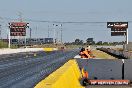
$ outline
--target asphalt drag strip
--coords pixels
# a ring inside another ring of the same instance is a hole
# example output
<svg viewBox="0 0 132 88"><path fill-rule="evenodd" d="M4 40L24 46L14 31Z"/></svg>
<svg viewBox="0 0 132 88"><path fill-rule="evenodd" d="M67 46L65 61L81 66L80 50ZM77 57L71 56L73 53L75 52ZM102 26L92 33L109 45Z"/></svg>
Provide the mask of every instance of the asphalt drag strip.
<svg viewBox="0 0 132 88"><path fill-rule="evenodd" d="M74 57L77 53L78 55L78 50L74 50L70 51L57 51L50 53L47 54L43 53L42 57L29 57L25 59L26 58L16 58L18 59L12 58L13 59L7 58L9 60L1 59L0 62L0 88L32 88L40 81L46 77L61 66L70 59Z"/></svg>

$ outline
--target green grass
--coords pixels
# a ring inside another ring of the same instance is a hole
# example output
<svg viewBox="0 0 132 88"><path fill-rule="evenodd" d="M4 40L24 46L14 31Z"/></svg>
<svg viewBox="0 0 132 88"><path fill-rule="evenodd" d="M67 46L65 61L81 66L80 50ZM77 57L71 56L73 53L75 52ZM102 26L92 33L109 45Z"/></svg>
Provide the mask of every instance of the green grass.
<svg viewBox="0 0 132 88"><path fill-rule="evenodd" d="M97 58L108 59L116 59L116 58L108 54L98 50L94 50L92 51L93 55Z"/></svg>
<svg viewBox="0 0 132 88"><path fill-rule="evenodd" d="M8 47L8 43L1 41L0 42L0 48L7 48Z"/></svg>
<svg viewBox="0 0 132 88"><path fill-rule="evenodd" d="M4 42L0 40L0 48L8 48L8 43L6 42ZM13 48L19 48L17 46L13 45L11 45L11 48L15 49Z"/></svg>

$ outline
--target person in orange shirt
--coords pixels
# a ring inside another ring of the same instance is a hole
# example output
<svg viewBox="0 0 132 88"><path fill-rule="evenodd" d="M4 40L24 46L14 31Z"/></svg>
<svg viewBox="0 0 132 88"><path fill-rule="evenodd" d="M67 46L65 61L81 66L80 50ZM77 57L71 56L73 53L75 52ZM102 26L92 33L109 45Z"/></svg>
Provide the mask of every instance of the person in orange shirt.
<svg viewBox="0 0 132 88"><path fill-rule="evenodd" d="M82 70L82 75L83 77L88 79L88 73L86 69L86 68L83 67Z"/></svg>
<svg viewBox="0 0 132 88"><path fill-rule="evenodd" d="M90 58L95 58L95 57L92 52L91 50L87 49L87 51L90 56Z"/></svg>
<svg viewBox="0 0 132 88"><path fill-rule="evenodd" d="M79 54L81 57L81 58L85 58L85 55L83 51L85 51L85 48L81 48L81 50Z"/></svg>
<svg viewBox="0 0 132 88"><path fill-rule="evenodd" d="M84 86L86 86L90 84L90 80L87 78L89 78L88 71L87 72L86 68L83 67L81 72L82 74L81 84Z"/></svg>
<svg viewBox="0 0 132 88"><path fill-rule="evenodd" d="M81 59L82 58L88 58L88 59L92 58L87 50L88 49L82 48L80 52Z"/></svg>

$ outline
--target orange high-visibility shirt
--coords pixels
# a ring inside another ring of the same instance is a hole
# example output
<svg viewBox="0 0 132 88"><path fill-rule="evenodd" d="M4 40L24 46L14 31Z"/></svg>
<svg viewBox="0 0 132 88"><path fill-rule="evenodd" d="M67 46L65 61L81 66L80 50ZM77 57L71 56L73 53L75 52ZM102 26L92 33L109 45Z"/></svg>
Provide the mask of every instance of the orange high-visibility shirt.
<svg viewBox="0 0 132 88"><path fill-rule="evenodd" d="M88 72L86 70L84 73L84 77L87 78L88 78Z"/></svg>
<svg viewBox="0 0 132 88"><path fill-rule="evenodd" d="M88 54L87 50L86 49L85 51L82 52L88 57L85 58L89 58L88 59L92 57Z"/></svg>
<svg viewBox="0 0 132 88"><path fill-rule="evenodd" d="M81 59L82 58L86 58L85 53L84 52L80 52Z"/></svg>
<svg viewBox="0 0 132 88"><path fill-rule="evenodd" d="M84 68L82 68L82 75L84 78L88 78L88 76L89 76L87 71L84 71Z"/></svg>

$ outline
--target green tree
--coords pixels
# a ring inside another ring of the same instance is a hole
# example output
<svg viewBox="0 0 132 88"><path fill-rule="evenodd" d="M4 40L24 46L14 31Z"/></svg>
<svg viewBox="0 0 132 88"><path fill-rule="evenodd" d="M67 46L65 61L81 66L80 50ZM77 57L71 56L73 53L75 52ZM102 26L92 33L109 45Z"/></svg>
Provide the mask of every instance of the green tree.
<svg viewBox="0 0 132 88"><path fill-rule="evenodd" d="M100 41L95 44L97 45L102 45L102 41Z"/></svg>
<svg viewBox="0 0 132 88"><path fill-rule="evenodd" d="M80 45L83 44L83 40L77 39L75 39L75 43L76 45Z"/></svg>

